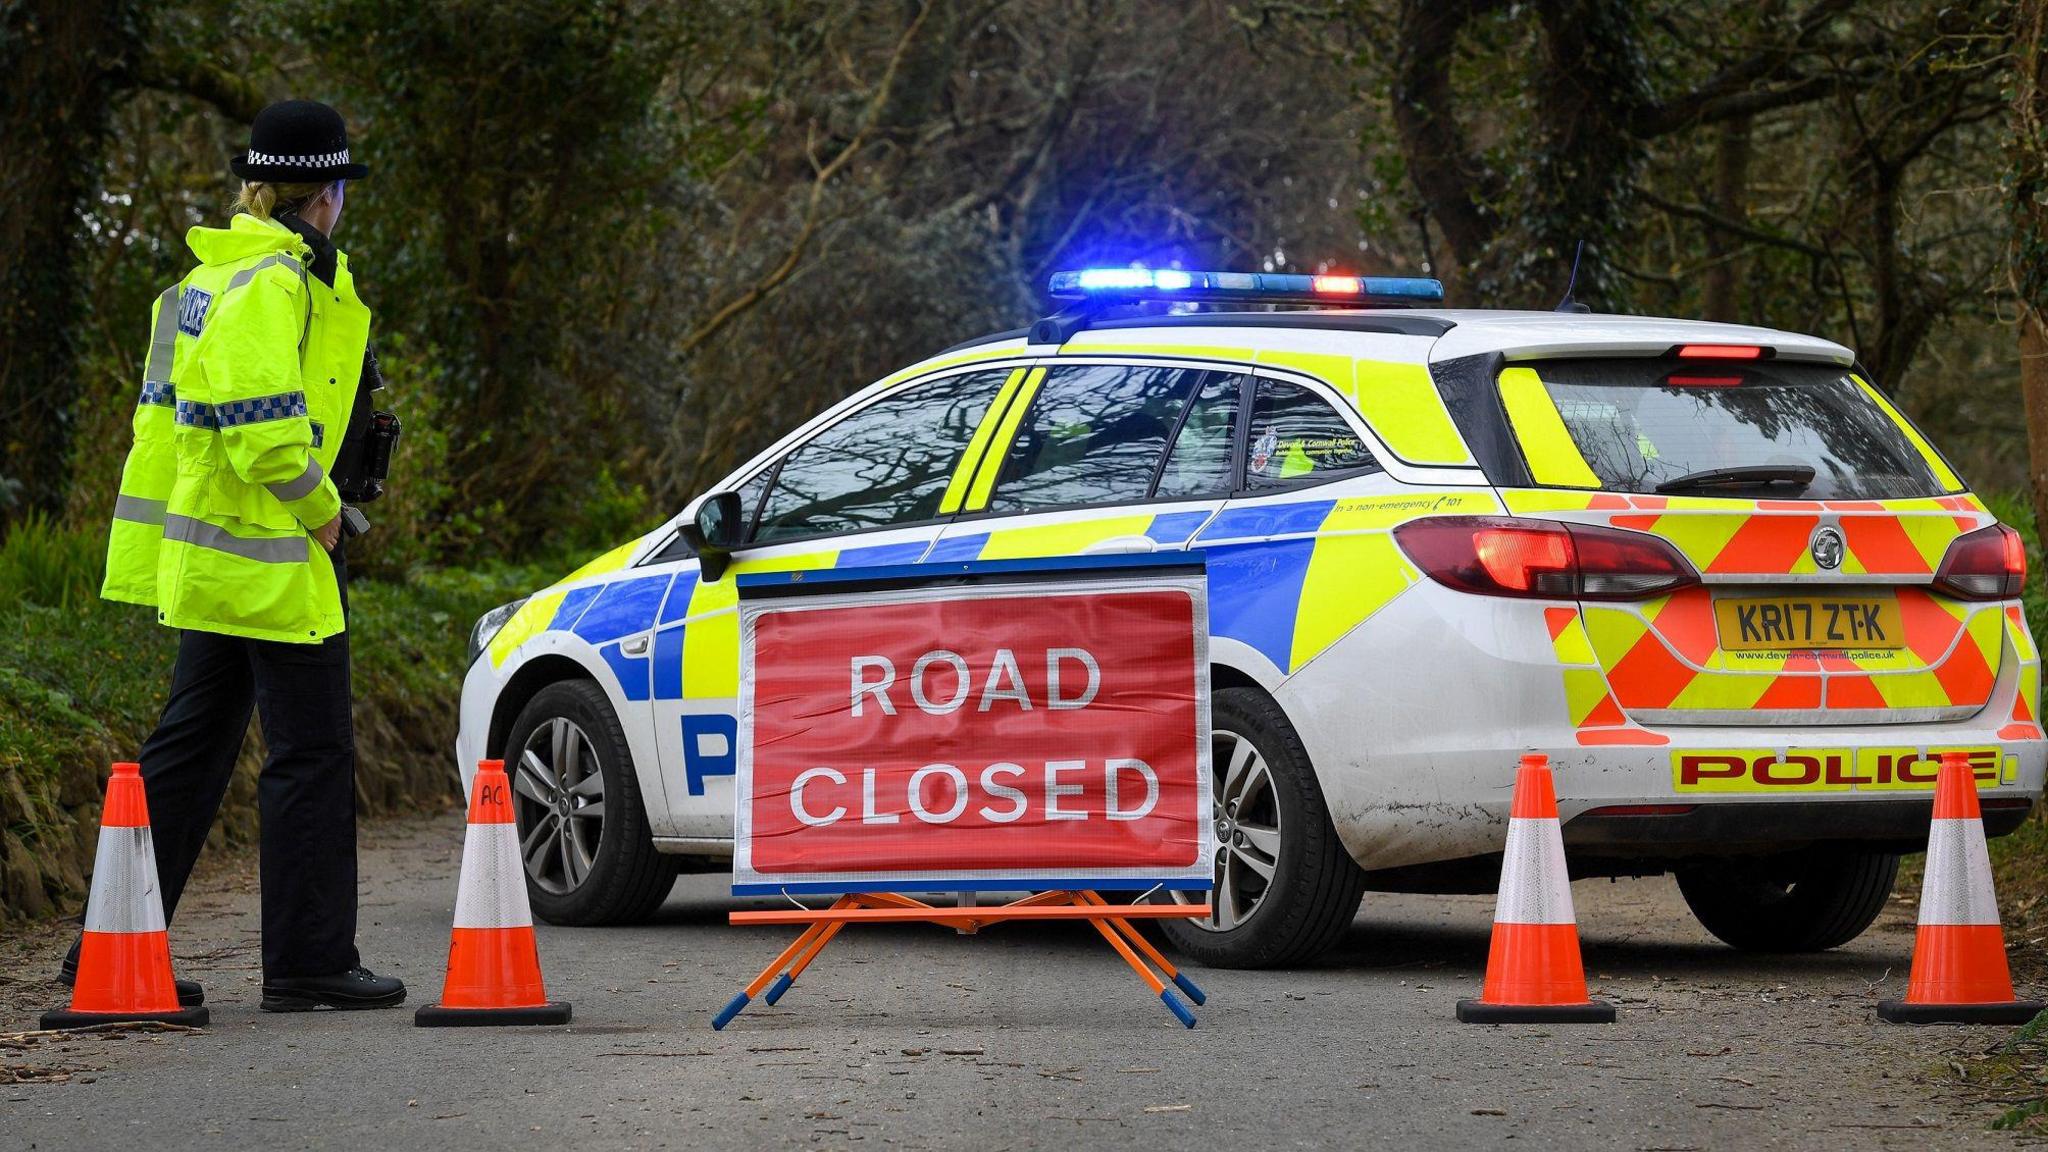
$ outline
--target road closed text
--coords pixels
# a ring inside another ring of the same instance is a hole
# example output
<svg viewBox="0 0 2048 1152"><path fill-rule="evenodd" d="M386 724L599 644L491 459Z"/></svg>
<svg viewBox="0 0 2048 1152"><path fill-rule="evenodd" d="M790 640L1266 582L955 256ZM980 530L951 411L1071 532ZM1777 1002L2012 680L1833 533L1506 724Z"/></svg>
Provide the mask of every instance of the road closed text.
<svg viewBox="0 0 2048 1152"><path fill-rule="evenodd" d="M753 635L753 713L746 804L751 868L760 875L987 871L1013 868L1086 870L1197 867L1206 826L1193 622L1186 594L1133 592L1110 596L1056 595L822 608L760 616Z"/></svg>

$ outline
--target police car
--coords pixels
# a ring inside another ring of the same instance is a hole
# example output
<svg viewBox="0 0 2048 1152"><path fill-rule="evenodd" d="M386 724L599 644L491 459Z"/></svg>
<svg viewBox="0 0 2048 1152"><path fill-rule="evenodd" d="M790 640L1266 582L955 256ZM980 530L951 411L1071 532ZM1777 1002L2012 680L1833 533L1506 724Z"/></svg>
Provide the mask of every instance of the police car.
<svg viewBox="0 0 2048 1152"><path fill-rule="evenodd" d="M1200 549L1209 574L1217 852L1212 918L1165 928L1182 950L1212 965L1267 966L1304 961L1339 939L1367 891L1484 892L1496 885L1517 757L1532 748L1551 755L1574 876L1672 873L1703 926L1738 949L1806 952L1845 943L1869 926L1891 889L1899 855L1924 845L1937 754L1962 749L1976 763L1989 833L2016 828L2044 785L2037 654L2019 604L2025 551L1840 344L1790 332L1668 319L1541 312L1439 310L1436 281L1097 268L1053 277L1060 314L948 350L872 384L793 431L660 527L477 623L461 707L460 764L501 757L513 768L521 843L535 910L553 923L625 922L653 911L680 868L717 869L730 854L738 672L735 573Z"/></svg>

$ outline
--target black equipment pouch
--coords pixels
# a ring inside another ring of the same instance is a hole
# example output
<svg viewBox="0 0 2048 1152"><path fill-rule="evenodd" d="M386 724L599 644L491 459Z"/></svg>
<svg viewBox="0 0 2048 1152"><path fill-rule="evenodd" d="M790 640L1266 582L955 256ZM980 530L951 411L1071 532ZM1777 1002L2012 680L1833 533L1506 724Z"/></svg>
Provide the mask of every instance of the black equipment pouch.
<svg viewBox="0 0 2048 1152"><path fill-rule="evenodd" d="M385 385L373 350L366 348L364 367L347 428L337 455L332 475L339 493L344 501L351 504L367 504L381 497L390 462L401 433L401 423L393 413L373 409L372 396Z"/></svg>

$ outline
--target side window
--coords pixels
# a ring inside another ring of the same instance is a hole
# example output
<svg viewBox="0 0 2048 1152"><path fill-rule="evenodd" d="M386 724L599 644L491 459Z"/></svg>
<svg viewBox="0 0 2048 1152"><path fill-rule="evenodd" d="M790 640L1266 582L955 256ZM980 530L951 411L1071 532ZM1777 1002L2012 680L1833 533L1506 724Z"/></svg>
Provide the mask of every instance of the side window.
<svg viewBox="0 0 2048 1152"><path fill-rule="evenodd" d="M1260 379L1251 415L1245 485L1250 489L1269 489L1330 478L1337 474L1380 468L1355 431L1331 405L1307 388L1281 381Z"/></svg>
<svg viewBox="0 0 2048 1152"><path fill-rule="evenodd" d="M1014 512L1066 506L1143 501L1148 497L1155 473L1188 396L1203 372L1189 369L1086 365L1051 368L1043 379L1026 420L1008 454L987 507L989 511Z"/></svg>
<svg viewBox="0 0 2048 1152"><path fill-rule="evenodd" d="M1227 494L1234 486L1232 462L1236 424L1245 378L1238 376L1215 375L1203 384L1192 405L1160 473L1154 496L1161 499L1190 498Z"/></svg>
<svg viewBox="0 0 2048 1152"><path fill-rule="evenodd" d="M754 475L736 490L740 502L743 531L742 539L751 539L763 499L770 482L776 475L777 465L771 464Z"/></svg>
<svg viewBox="0 0 2048 1152"><path fill-rule="evenodd" d="M936 519L949 477L1009 371L995 370L948 377L918 384L883 398L833 424L790 453L776 471L762 502L752 542L767 543Z"/></svg>

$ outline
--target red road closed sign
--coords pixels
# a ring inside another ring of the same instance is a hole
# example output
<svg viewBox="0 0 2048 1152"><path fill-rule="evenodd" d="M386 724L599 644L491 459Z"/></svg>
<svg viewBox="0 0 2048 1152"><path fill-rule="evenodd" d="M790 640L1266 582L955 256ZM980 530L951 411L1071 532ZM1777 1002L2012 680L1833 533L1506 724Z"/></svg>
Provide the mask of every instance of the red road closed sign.
<svg viewBox="0 0 2048 1152"><path fill-rule="evenodd" d="M1003 564L884 570L894 577L814 573L742 585L742 675L734 886L739 893L905 891L957 889L1209 887L1212 845L1205 590L1199 570L1121 560L1112 566L1052 572Z"/></svg>

